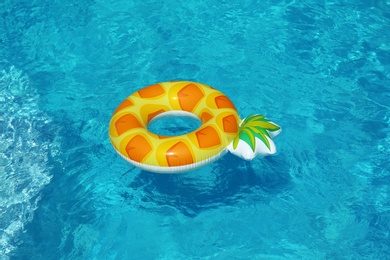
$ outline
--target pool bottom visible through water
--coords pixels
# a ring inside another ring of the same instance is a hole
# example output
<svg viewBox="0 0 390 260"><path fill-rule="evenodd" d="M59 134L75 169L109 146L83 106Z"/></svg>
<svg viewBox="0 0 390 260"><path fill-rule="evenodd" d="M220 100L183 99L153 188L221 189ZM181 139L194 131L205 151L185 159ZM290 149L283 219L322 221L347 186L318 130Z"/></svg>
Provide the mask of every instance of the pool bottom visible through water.
<svg viewBox="0 0 390 260"><path fill-rule="evenodd" d="M201 122L193 113L192 116L188 114L178 113L171 111L173 113L165 113L161 114L157 117L152 120L147 127L149 131L155 134L162 136L178 136L187 134L196 130L201 126Z"/></svg>

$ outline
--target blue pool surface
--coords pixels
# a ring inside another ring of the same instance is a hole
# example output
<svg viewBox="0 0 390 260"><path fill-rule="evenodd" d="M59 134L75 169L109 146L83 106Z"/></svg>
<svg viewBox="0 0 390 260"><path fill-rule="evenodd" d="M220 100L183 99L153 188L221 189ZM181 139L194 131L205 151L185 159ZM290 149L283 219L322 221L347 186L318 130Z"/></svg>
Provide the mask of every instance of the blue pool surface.
<svg viewBox="0 0 390 260"><path fill-rule="evenodd" d="M389 259L390 248L390 2L386 0L356 1L292 1L288 0L244 1L168 1L80 0L76 1L44 0L4 0L0 5L0 259ZM277 155L247 162L230 154L212 164L191 172L175 175L161 175L139 170L118 156L109 141L107 129L112 112L131 93L149 84L176 79L184 79L205 83L222 91L233 101L242 117L255 113L264 114L284 129L276 139Z"/></svg>

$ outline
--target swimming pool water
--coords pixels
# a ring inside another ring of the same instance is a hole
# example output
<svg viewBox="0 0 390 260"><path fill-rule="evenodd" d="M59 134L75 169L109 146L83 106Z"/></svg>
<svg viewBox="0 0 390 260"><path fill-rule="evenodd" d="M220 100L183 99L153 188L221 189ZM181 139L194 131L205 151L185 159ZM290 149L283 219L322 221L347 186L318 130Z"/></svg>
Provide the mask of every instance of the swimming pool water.
<svg viewBox="0 0 390 260"><path fill-rule="evenodd" d="M22 0L0 2L0 259L386 259L390 253L390 35L390 1L243 1L236 3L225 1L133 1L85 0L74 1ZM119 157L108 140L107 128L112 112L124 98L138 89L150 84L175 79L185 79L206 83L222 91L232 99L242 117L255 113L262 113L283 127L283 131L275 140L279 152L274 156L247 162L229 154L212 164L195 171L177 175L160 175L138 170Z"/></svg>

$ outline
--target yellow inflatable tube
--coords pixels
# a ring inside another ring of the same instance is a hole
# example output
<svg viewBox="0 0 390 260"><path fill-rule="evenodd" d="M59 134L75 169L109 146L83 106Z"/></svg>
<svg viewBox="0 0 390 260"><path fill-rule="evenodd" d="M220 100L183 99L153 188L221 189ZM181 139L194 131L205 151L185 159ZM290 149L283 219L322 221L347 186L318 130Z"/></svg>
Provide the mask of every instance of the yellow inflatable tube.
<svg viewBox="0 0 390 260"><path fill-rule="evenodd" d="M237 155L246 159L251 159L262 152L256 151L256 142L260 139L256 136L257 128L246 130L241 126L242 122L234 105L228 97L218 90L204 84L186 81L173 81L160 83L148 86L135 92L124 100L115 111L112 116L109 127L110 140L116 151L126 160L135 166L147 171L162 173L173 173L191 170L202 166L216 160L222 156L229 150ZM162 117L180 115L196 118L201 121L201 126L193 132L178 136L163 136L152 133L148 130L148 126L152 121ZM254 117L260 117L267 128L260 141L268 148L268 154L273 154L276 150L269 133L281 131L279 127L263 117L255 114ZM252 152L245 151L249 148Z"/></svg>

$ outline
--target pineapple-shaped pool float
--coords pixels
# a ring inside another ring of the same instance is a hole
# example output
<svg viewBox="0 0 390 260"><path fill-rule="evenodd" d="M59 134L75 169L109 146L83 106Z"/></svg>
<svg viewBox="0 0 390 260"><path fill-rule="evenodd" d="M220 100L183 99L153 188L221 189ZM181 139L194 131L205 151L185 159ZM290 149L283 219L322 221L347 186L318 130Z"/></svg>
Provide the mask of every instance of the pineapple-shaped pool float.
<svg viewBox="0 0 390 260"><path fill-rule="evenodd" d="M263 156L276 153L276 149L272 138L282 131L280 127L261 115L251 115L243 120L239 118L237 110L229 98L218 90L204 84L186 81L174 81L155 84L144 88L134 93L125 99L113 113L109 127L110 140L116 151L126 160L135 166L144 170L161 173L174 173L186 171L197 168L217 160L229 151L238 156L247 160L251 160L257 156ZM154 120L168 116L187 116L201 121L201 126L192 132L178 136L164 136L153 133L148 130L148 125Z"/></svg>

